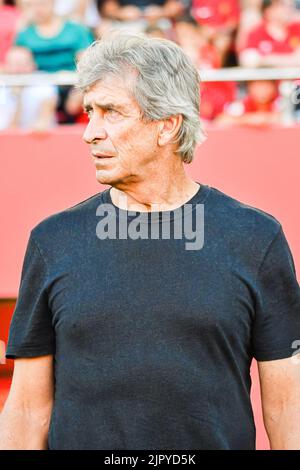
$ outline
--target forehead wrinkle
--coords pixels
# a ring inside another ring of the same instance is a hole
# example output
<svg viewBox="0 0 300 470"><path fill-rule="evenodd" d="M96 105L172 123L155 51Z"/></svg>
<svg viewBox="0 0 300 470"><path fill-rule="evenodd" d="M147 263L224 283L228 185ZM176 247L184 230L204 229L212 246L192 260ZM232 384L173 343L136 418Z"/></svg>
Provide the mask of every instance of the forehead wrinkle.
<svg viewBox="0 0 300 470"><path fill-rule="evenodd" d="M129 113L135 111L135 108L138 108L137 104L133 101L131 102L128 100L117 100L113 98L108 100L104 97L102 102L101 98L96 96L89 98L85 95L83 99L83 109L92 109L93 105L97 108L106 109L111 107L117 110L124 111L125 113Z"/></svg>
<svg viewBox="0 0 300 470"><path fill-rule="evenodd" d="M83 93L83 102L88 104L95 103L96 106L103 107L110 105L116 107L122 107L125 111L129 112L137 108L140 112L139 106L132 92L132 86L136 78L131 71L130 77L124 76L126 77L110 74L98 81L86 87ZM116 93L120 91L121 97L116 99ZM87 99L87 95L91 95L91 99ZM102 99L104 103L101 103ZM105 102L109 100L109 103Z"/></svg>
<svg viewBox="0 0 300 470"><path fill-rule="evenodd" d="M129 111L129 106L121 103L122 104L117 104L113 102L102 102L102 103L97 100L95 100L94 104L96 108L101 108L99 109L105 110L109 108L113 108L117 110L125 112L125 113ZM92 100L90 101L85 101L83 104L83 108L87 110L93 109L92 108ZM132 109L132 105L130 108Z"/></svg>

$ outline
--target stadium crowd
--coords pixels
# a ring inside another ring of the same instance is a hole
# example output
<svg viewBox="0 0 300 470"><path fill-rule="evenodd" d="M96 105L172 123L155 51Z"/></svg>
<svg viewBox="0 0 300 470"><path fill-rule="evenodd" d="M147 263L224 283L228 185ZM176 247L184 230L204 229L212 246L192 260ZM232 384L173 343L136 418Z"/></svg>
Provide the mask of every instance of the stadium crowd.
<svg viewBox="0 0 300 470"><path fill-rule="evenodd" d="M34 74L38 71L51 72L76 70L76 60L81 52L96 39L113 29L124 29L173 40L184 49L199 70L224 68L240 66L245 67L300 67L300 0L79 0L20 0L10 1L0 0L0 73L5 74ZM273 80L258 80L239 83L229 81L203 82L201 88L201 117L203 121L217 123L221 125L235 124L258 126L266 126L281 122L283 106L280 91L280 82ZM0 130L16 127L38 130L45 130L61 123L69 124L88 121L82 110L82 101L80 95L73 86L33 85L24 87L10 86L0 86ZM293 103L293 114L296 122L299 113L299 104ZM292 82L297 90L298 80Z"/></svg>

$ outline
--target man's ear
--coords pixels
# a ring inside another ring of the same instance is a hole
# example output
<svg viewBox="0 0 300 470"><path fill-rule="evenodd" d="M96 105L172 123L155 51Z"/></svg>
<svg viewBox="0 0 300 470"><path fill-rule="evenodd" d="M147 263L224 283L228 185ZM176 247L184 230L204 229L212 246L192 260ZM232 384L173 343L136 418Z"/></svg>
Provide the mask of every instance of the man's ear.
<svg viewBox="0 0 300 470"><path fill-rule="evenodd" d="M160 126L159 124L158 141L158 145L161 146L167 145L176 139L177 135L182 124L183 119L181 114L173 116L172 116L166 119L162 120Z"/></svg>

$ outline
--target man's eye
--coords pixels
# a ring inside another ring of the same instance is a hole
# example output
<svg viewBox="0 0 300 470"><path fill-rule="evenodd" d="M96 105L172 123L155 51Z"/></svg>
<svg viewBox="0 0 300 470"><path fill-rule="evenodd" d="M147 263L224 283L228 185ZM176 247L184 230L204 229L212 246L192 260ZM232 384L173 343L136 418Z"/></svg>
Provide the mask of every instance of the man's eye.
<svg viewBox="0 0 300 470"><path fill-rule="evenodd" d="M116 110L112 108L108 108L106 111L109 116L117 117L120 113Z"/></svg>

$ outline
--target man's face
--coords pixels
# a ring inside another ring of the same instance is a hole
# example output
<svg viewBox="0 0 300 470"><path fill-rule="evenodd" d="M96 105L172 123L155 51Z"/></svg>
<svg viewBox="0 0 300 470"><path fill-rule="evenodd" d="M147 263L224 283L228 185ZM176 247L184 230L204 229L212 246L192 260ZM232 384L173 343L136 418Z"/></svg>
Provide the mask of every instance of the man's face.
<svg viewBox="0 0 300 470"><path fill-rule="evenodd" d="M89 144L96 169L96 178L100 183L119 186L121 188L123 184L140 181L147 177L147 169L151 169L160 155L161 149L158 145L158 127L160 121L150 122L143 121L140 108L130 93L125 83L121 77L109 76L102 80L97 82L86 90L84 96L84 107L89 116L89 122L83 136L84 141Z"/></svg>
<svg viewBox="0 0 300 470"><path fill-rule="evenodd" d="M48 20L53 16L54 6L54 0L23 0L22 5L25 13L29 20L34 22L38 24Z"/></svg>

